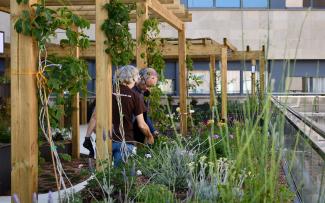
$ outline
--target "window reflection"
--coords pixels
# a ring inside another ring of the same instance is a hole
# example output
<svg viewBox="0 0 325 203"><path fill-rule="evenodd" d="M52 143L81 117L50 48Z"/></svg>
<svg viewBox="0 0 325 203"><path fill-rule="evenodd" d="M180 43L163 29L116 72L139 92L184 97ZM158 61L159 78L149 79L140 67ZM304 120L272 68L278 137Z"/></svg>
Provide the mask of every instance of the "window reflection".
<svg viewBox="0 0 325 203"><path fill-rule="evenodd" d="M240 0L216 0L216 7L225 8L240 8Z"/></svg>
<svg viewBox="0 0 325 203"><path fill-rule="evenodd" d="M188 0L188 6L189 8L193 7L191 8L196 7L200 8L207 7L213 7L213 0Z"/></svg>
<svg viewBox="0 0 325 203"><path fill-rule="evenodd" d="M243 0L243 7L246 8L266 8L268 7L268 3L267 1L269 0Z"/></svg>

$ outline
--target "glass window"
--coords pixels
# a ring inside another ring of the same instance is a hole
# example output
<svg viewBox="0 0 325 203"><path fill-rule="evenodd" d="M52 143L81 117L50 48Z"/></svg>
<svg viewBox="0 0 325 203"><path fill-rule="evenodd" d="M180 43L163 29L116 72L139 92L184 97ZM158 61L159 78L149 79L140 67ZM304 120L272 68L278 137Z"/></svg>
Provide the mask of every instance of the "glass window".
<svg viewBox="0 0 325 203"><path fill-rule="evenodd" d="M284 0L270 0L269 3L270 1L270 6L268 6L272 9L284 9L286 7L285 3L286 5L286 1Z"/></svg>
<svg viewBox="0 0 325 203"><path fill-rule="evenodd" d="M312 79L313 83L313 92L316 93L324 93L325 91L325 77L316 77Z"/></svg>
<svg viewBox="0 0 325 203"><path fill-rule="evenodd" d="M166 94L174 94L175 87L174 84L175 86L175 81L172 79L165 79L165 82L159 82L158 87L159 85L159 87L165 95Z"/></svg>
<svg viewBox="0 0 325 203"><path fill-rule="evenodd" d="M243 7L246 8L266 8L268 7L268 3L267 1L269 0L243 0Z"/></svg>
<svg viewBox="0 0 325 203"><path fill-rule="evenodd" d="M231 94L240 93L240 71L227 71L227 93ZM217 80L217 92L220 93L221 91L221 75L220 71L217 71L216 82Z"/></svg>
<svg viewBox="0 0 325 203"><path fill-rule="evenodd" d="M216 0L216 7L225 8L240 8L240 0Z"/></svg>
<svg viewBox="0 0 325 203"><path fill-rule="evenodd" d="M313 0L313 8L325 8L325 1L323 0Z"/></svg>
<svg viewBox="0 0 325 203"><path fill-rule="evenodd" d="M210 72L208 71L200 71L196 70L194 71L189 71L189 93L192 94L209 94L210 92Z"/></svg>
<svg viewBox="0 0 325 203"><path fill-rule="evenodd" d="M200 8L209 7L213 7L213 0L188 0L187 3L188 3L188 7L191 8L196 8L194 7Z"/></svg>
<svg viewBox="0 0 325 203"><path fill-rule="evenodd" d="M311 5L311 0L286 0L286 8L303 8L310 7Z"/></svg>
<svg viewBox="0 0 325 203"><path fill-rule="evenodd" d="M251 93L251 87L252 83L251 76L252 76L251 71L243 71L243 92L244 94ZM258 80L259 82L259 72L255 72L255 83L256 85ZM257 86L255 89L256 93L257 91Z"/></svg>

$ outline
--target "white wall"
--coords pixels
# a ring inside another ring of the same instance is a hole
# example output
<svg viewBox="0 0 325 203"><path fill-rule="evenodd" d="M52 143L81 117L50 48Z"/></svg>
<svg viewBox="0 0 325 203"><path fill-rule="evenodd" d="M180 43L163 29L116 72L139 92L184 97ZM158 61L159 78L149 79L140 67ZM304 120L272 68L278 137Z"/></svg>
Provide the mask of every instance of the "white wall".
<svg viewBox="0 0 325 203"><path fill-rule="evenodd" d="M5 42L8 43L10 42L10 15L6 13L0 11L0 31L4 31L5 33Z"/></svg>

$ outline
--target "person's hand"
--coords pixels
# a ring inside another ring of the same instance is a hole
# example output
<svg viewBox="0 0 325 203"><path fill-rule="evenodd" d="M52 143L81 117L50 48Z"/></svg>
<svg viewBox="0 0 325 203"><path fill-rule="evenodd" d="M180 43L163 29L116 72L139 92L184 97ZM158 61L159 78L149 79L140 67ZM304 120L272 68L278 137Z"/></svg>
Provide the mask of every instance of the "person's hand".
<svg viewBox="0 0 325 203"><path fill-rule="evenodd" d="M147 144L153 144L154 142L154 138L152 134L151 133L149 137L147 137Z"/></svg>

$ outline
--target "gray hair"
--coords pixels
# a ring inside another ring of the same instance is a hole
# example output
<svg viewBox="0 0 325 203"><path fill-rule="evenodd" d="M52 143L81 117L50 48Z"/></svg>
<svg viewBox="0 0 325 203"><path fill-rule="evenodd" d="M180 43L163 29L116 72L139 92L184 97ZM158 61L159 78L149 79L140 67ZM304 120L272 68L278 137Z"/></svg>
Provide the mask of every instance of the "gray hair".
<svg viewBox="0 0 325 203"><path fill-rule="evenodd" d="M140 70L139 74L141 79L145 81L149 79L152 76L158 77L158 75L155 69L151 68L144 68Z"/></svg>
<svg viewBox="0 0 325 203"><path fill-rule="evenodd" d="M125 65L127 66L122 66L122 67L117 69L115 72L114 79L114 83L120 82L119 83L129 84L133 82L137 82L139 78L139 72L137 68L131 65Z"/></svg>

